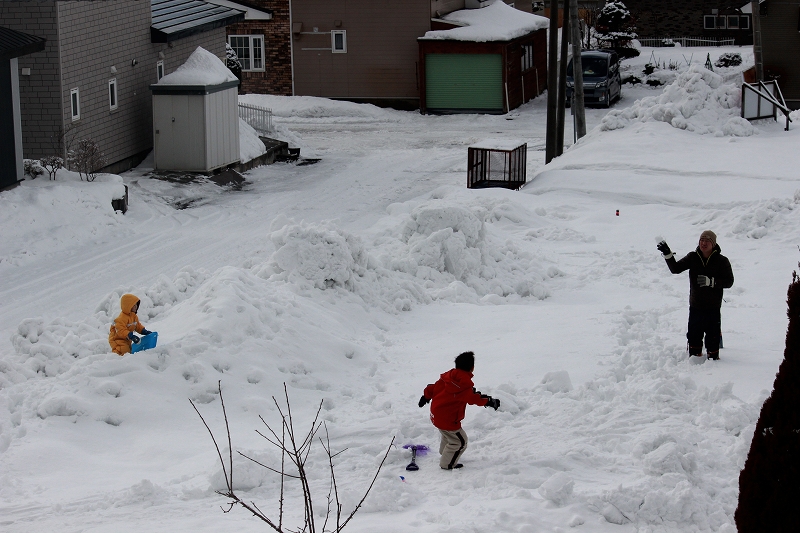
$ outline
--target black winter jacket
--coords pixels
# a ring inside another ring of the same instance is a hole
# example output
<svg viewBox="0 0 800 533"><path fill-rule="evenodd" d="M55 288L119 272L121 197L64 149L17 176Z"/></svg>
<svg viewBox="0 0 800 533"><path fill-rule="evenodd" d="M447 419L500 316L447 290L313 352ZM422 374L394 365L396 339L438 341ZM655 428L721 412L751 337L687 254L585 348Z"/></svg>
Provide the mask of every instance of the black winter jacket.
<svg viewBox="0 0 800 533"><path fill-rule="evenodd" d="M731 287L734 282L734 277L729 260L721 254L721 249L716 243L708 259L704 259L699 248L677 261L673 256L666 259L666 263L673 274L677 274L689 270L690 292L689 303L691 308L706 309L717 309L721 307L723 290ZM714 287L700 287L697 282L697 278L700 274L714 279Z"/></svg>

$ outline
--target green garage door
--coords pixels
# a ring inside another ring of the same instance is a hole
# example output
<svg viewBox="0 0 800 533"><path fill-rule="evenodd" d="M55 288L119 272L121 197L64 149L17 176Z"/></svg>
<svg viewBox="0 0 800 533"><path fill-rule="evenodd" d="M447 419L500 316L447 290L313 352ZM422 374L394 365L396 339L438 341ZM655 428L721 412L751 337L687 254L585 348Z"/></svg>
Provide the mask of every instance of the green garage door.
<svg viewBox="0 0 800 533"><path fill-rule="evenodd" d="M503 112L502 70L502 56L498 54L425 54L426 96L426 108L431 111L442 110L466 111L470 110L496 112Z"/></svg>

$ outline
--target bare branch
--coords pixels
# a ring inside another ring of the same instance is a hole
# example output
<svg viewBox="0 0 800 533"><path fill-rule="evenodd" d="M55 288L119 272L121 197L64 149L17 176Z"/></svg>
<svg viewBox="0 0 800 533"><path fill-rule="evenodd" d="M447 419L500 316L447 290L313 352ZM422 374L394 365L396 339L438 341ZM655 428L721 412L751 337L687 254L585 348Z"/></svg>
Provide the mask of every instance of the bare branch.
<svg viewBox="0 0 800 533"><path fill-rule="evenodd" d="M299 479L299 477L279 471L264 464L246 455L241 452L237 452L238 454L247 459L265 468L266 469L290 478Z"/></svg>
<svg viewBox="0 0 800 533"><path fill-rule="evenodd" d="M211 437L215 447L222 466L223 472L229 492L232 492L232 482L229 480L224 461L222 457L220 449L213 434L205 420L197 408L192 400L190 399L190 403L201 419L203 423L208 431Z"/></svg>
<svg viewBox="0 0 800 533"><path fill-rule="evenodd" d="M393 437L381 462L377 470L373 479L361 500L341 526L337 528L337 532L344 528L347 524L353 517L360 508L371 490L387 458L390 451L395 440L395 437Z"/></svg>

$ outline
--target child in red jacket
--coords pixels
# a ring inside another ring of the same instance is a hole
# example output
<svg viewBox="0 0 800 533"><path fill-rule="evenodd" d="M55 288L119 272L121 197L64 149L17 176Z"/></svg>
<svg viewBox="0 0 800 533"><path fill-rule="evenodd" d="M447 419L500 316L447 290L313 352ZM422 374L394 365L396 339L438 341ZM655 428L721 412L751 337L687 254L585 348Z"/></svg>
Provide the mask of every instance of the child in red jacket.
<svg viewBox="0 0 800 533"><path fill-rule="evenodd" d="M500 401L475 390L472 380L474 367L474 352L462 352L455 360L455 368L441 375L436 383L428 385L419 401L419 407L423 407L432 400L430 417L433 424L441 433L440 450L440 468L450 470L464 467L458 460L466 449L468 440L467 436L461 425L467 404L489 407L498 409Z"/></svg>

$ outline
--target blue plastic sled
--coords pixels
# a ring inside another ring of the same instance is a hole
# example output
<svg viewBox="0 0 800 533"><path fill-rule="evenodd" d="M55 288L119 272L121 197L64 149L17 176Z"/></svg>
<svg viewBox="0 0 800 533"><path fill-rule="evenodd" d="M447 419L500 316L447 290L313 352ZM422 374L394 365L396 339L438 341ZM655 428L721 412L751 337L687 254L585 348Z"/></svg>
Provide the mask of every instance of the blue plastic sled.
<svg viewBox="0 0 800 533"><path fill-rule="evenodd" d="M157 344L158 334L157 332L152 332L148 335L141 337L140 343L132 343L131 348L131 353L135 353L137 352L154 348Z"/></svg>

